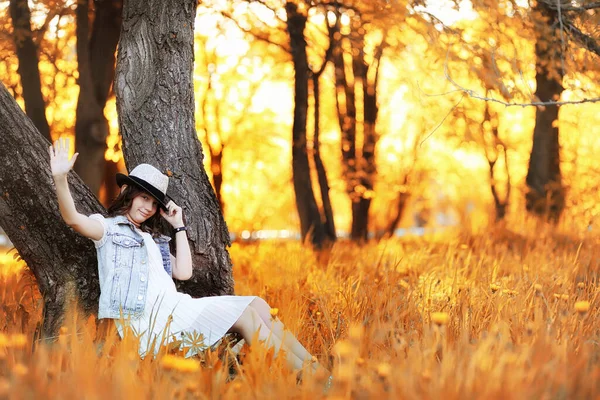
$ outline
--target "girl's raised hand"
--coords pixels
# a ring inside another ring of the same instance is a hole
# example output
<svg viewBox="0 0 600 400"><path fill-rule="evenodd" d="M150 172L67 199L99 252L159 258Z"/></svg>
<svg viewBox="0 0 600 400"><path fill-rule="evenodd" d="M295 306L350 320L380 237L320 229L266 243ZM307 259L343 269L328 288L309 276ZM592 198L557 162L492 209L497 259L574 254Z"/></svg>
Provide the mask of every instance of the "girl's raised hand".
<svg viewBox="0 0 600 400"><path fill-rule="evenodd" d="M60 138L54 142L54 145L49 147L51 170L53 176L57 176L66 175L73 167L79 153L75 153L71 159L69 159L69 144L70 140L67 138Z"/></svg>
<svg viewBox="0 0 600 400"><path fill-rule="evenodd" d="M167 211L160 209L160 215L175 228L184 226L182 208L177 205L172 201L168 201L170 202L166 204L167 208Z"/></svg>

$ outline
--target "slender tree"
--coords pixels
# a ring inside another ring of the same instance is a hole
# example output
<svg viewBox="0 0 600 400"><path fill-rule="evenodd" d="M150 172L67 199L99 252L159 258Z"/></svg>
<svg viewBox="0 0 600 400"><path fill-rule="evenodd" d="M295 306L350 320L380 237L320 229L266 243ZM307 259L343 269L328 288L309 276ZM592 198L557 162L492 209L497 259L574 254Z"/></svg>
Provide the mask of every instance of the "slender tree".
<svg viewBox="0 0 600 400"><path fill-rule="evenodd" d="M196 54L197 69L199 62L207 84L201 88L202 93L198 99L198 112L201 118L200 128L209 158L213 186L223 214L225 214L226 206L222 193L224 164L223 160L224 152L233 144L240 141L248 132L244 124L248 118L248 112L252 105L257 92L267 77L267 73L262 73L259 77L253 69L247 86L239 85L238 69L248 67L252 63L250 51L239 57L235 65L228 66L212 47L210 39L197 37L196 41L200 55ZM231 106L233 102L237 103L235 107Z"/></svg>
<svg viewBox="0 0 600 400"><path fill-rule="evenodd" d="M321 118L321 106L320 79L332 56L335 43L334 36L339 33L339 18L335 18L335 22L330 25L329 21L326 17L325 22L327 24L328 38L328 46L320 68L316 71L310 70L309 74L311 78L314 102L314 123L313 146L313 160L317 174L318 181L323 209L323 223L327 240L332 242L335 241L337 236L334 219L333 210L329 193L330 189L326 169L321 157L320 146L320 136L321 128L320 124Z"/></svg>
<svg viewBox="0 0 600 400"><path fill-rule="evenodd" d="M18 72L20 76L26 113L32 120L38 130L46 139L51 140L49 125L45 114L46 106L42 93L40 75L38 64L39 64L38 49L33 39L33 34L31 26L31 14L27 0L10 0L9 7L13 25L13 38L19 63Z"/></svg>
<svg viewBox="0 0 600 400"><path fill-rule="evenodd" d="M346 182L346 191L352 203L352 217L351 238L356 241L365 241L368 236L370 206L373 193L376 171L375 154L378 138L376 127L378 112L377 91L380 63L386 43L384 34L376 46L371 61L366 61L365 42L366 31L361 14L353 11L348 33L339 36L338 43L335 47L333 61L335 68L336 95L339 124L342 137L341 144L343 174ZM358 105L357 89L362 92L362 104ZM347 63L344 54L344 48L348 51L351 62Z"/></svg>
<svg viewBox="0 0 600 400"><path fill-rule="evenodd" d="M115 60L115 53L120 31L122 0L100 0L95 2L94 14L90 12L89 1L83 1L77 2L76 13L77 59L79 76L78 83L80 88L76 112L75 137L76 150L84 161L76 164L75 171L97 196L105 177L104 171L108 168L104 156L106 149L106 139L109 133L108 122L104 115L104 109L107 101L114 76ZM94 16L91 32L89 26L90 15Z"/></svg>
<svg viewBox="0 0 600 400"><path fill-rule="evenodd" d="M310 238L310 242L317 247L322 245L325 241L325 230L322 223L311 180L307 144L307 132L309 67L306 48L305 29L308 15L298 9L298 5L292 2L286 2L285 7L287 18L287 31L289 35L291 53L294 66L294 117L292 131L292 162L294 191L296 196L296 203L300 217L301 233L303 239Z"/></svg>

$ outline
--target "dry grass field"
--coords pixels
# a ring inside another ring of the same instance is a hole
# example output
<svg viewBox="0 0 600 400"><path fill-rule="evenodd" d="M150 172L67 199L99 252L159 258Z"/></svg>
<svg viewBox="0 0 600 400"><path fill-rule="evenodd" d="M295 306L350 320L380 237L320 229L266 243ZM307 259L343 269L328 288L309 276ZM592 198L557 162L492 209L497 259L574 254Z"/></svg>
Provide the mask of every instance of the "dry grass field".
<svg viewBox="0 0 600 400"><path fill-rule="evenodd" d="M283 359L262 347L243 348L238 363L228 361L227 352L208 352L195 359L183 359L175 352L164 351L155 359L137 357L135 337L120 339L112 332L102 336L93 317L84 318L71 311L54 345L34 343L34 332L42 311L34 279L8 254L0 263L0 398L59 398L63 399L126 398L150 398L253 399L276 398L315 399L319 398L500 399L581 399L600 398L599 252L600 240L591 236L529 228L529 233L519 234L504 229L476 235L450 233L438 237L393 239L360 247L340 242L325 254L315 254L293 242L265 242L231 247L237 294L258 294L276 308L278 316L334 375L334 386L324 395L324 376L306 375L301 385L296 383L296 375L285 367Z"/></svg>

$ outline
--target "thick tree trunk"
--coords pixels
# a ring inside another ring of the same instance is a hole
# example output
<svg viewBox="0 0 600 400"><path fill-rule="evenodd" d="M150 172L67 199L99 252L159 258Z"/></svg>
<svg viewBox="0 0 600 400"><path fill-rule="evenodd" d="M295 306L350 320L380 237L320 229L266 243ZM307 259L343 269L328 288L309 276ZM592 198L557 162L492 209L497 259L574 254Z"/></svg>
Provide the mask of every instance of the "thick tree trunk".
<svg viewBox="0 0 600 400"><path fill-rule="evenodd" d="M533 142L526 182L529 190L526 194L526 207L528 211L555 221L559 218L564 208L565 201L560 168L559 130L557 125L559 109L555 104L536 108L536 119L533 137ZM536 97L541 101L553 101L559 98L563 90L562 83L562 71L557 71L556 64L561 55L561 45L559 41L553 38L555 34L547 29L539 31L536 45ZM548 9L545 5L540 3L534 8L550 19L550 24L557 19L556 11Z"/></svg>
<svg viewBox="0 0 600 400"><path fill-rule="evenodd" d="M44 319L42 333L46 338L54 336L61 324L63 307L69 294L76 294L82 307L86 312L96 312L99 293L96 253L92 242L77 234L64 223L59 212L50 170L48 150L50 143L40 135L32 123L21 110L4 86L0 84L0 136L4 139L0 148L0 224L35 276L44 300ZM70 174L69 179L72 194L79 211L88 214L99 212L104 210L93 195L75 174ZM70 285L75 293L68 293Z"/></svg>
<svg viewBox="0 0 600 400"><path fill-rule="evenodd" d="M314 124L313 157L317 174L323 207L324 217L323 223L327 240L334 242L337 237L333 215L333 211L329 193L329 187L327 175L320 153L320 89L319 80L321 74L313 74L312 79L313 83L314 109Z"/></svg>
<svg viewBox="0 0 600 400"><path fill-rule="evenodd" d="M287 28L290 39L291 50L295 73L295 98L293 129L292 152L293 181L297 207L300 220L302 240L307 240L309 234L311 243L317 247L321 247L325 239L325 233L316 201L310 176L310 169L307 151L307 124L308 102L308 71L309 71L304 32L307 17L299 12L296 4L290 2L286 4L287 20Z"/></svg>
<svg viewBox="0 0 600 400"><path fill-rule="evenodd" d="M38 130L46 139L52 140L48 123L45 112L45 102L42 95L39 68L39 63L36 45L33 40L30 20L31 16L27 0L10 0L9 7L13 25L13 36L15 44L17 57L19 61L18 72L20 76L26 113L31 119Z"/></svg>
<svg viewBox="0 0 600 400"><path fill-rule="evenodd" d="M94 24L93 43L89 39L89 1L78 1L76 12L77 26L76 30L77 38L77 53L79 77L78 82L80 89L77 106L75 131L76 135L76 149L80 156L80 161L75 166L75 170L93 192L98 195L104 179L106 140L109 133L108 123L103 113L114 72L115 53L119 32L119 18L116 11L120 7L112 1L107 0L99 2Z"/></svg>
<svg viewBox="0 0 600 400"><path fill-rule="evenodd" d="M179 288L196 296L233 294L233 282L230 257L226 247L230 245L229 234L216 197L203 166L203 154L201 145L197 138L194 119L194 98L192 74L193 60L193 33L197 2L193 0L152 1L130 0L124 3L122 29L119 45L115 85L120 126L123 139L126 164L129 170L141 163L150 163L170 176L169 195L183 208L191 247L193 251L194 274L191 280L178 283Z"/></svg>

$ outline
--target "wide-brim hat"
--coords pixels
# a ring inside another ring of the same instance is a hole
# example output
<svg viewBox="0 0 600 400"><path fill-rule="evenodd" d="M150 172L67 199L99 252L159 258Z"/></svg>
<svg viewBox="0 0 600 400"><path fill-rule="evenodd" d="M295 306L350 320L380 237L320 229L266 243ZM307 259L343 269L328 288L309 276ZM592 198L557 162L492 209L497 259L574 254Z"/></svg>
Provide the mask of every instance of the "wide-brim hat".
<svg viewBox="0 0 600 400"><path fill-rule="evenodd" d="M158 169L149 164L139 164L127 175L120 173L116 173L116 181L118 186L120 187L125 184L134 185L148 193L157 200L159 206L166 211L167 209L166 203L170 200L166 194L167 191L169 178L165 174L161 173Z"/></svg>

